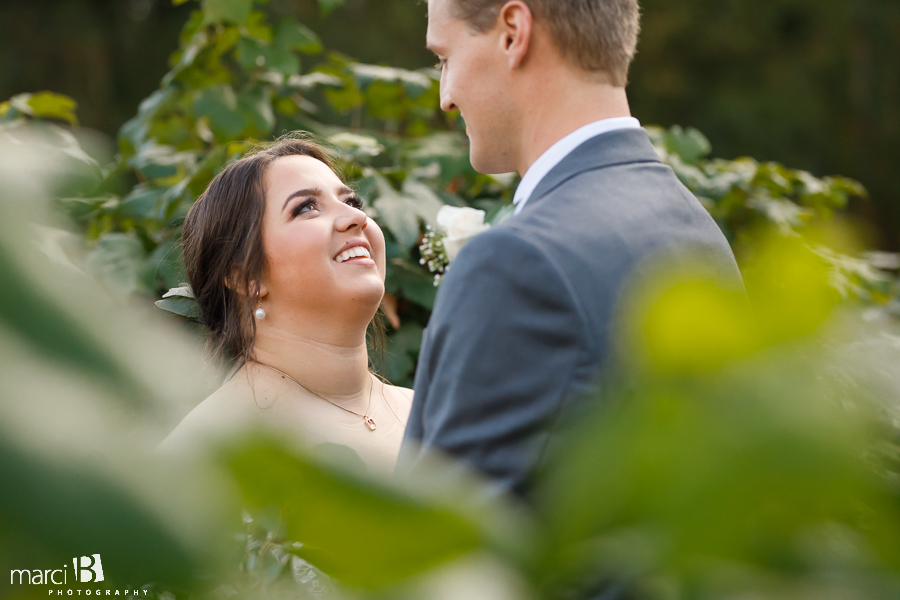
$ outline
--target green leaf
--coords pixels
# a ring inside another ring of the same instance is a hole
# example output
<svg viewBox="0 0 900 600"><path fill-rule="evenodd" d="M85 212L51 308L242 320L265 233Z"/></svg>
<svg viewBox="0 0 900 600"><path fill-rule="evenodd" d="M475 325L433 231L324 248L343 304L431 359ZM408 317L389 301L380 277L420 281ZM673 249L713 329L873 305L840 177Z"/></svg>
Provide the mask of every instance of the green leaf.
<svg viewBox="0 0 900 600"><path fill-rule="evenodd" d="M412 98L418 98L431 89L433 80L424 73L397 68L357 63L353 63L348 66L356 78L360 88L364 90L376 82L400 84Z"/></svg>
<svg viewBox="0 0 900 600"><path fill-rule="evenodd" d="M386 368L386 378L396 385L411 385L412 377L416 364L415 360L418 356L424 330L421 325L414 323L404 323L399 330L392 333L387 339Z"/></svg>
<svg viewBox="0 0 900 600"><path fill-rule="evenodd" d="M209 120L209 126L219 142L229 141L237 138L250 124L247 118L238 108L237 98L231 86L223 84L201 89L197 94L193 107L197 116L206 116Z"/></svg>
<svg viewBox="0 0 900 600"><path fill-rule="evenodd" d="M150 217L156 213L160 199L167 188L149 186L147 183L141 183L136 186L127 196L120 201L119 206L119 212L123 217L140 218L146 218Z"/></svg>
<svg viewBox="0 0 900 600"><path fill-rule="evenodd" d="M10 331L15 333L48 359L70 365L79 371L108 383L138 405L146 399L140 387L118 361L96 338L85 325L66 311L59 303L64 301L62 296L48 295L35 284L21 266L21 249L12 254L5 246L0 245L0 288L15 292L0 295L0 322ZM6 492L0 495L5 499L10 496ZM6 477L2 477L7 482L11 481Z"/></svg>
<svg viewBox="0 0 900 600"><path fill-rule="evenodd" d="M141 277L145 282L145 286L152 294L161 289L171 290L163 297L165 298L187 279L184 263L182 245L173 241L168 241L159 245L145 261L141 268Z"/></svg>
<svg viewBox="0 0 900 600"><path fill-rule="evenodd" d="M326 15L336 8L344 4L346 0L318 0L320 8L321 13L324 17Z"/></svg>
<svg viewBox="0 0 900 600"><path fill-rule="evenodd" d="M270 93L265 89L261 87L255 87L244 92L238 97L237 102L239 108L243 113L249 122L251 127L255 128L258 137L264 138L270 135L275 126L275 118Z"/></svg>
<svg viewBox="0 0 900 600"><path fill-rule="evenodd" d="M322 44L318 36L311 30L300 23L290 19L284 19L278 25L275 32L274 43L278 46L286 50L295 50L307 54L317 54L323 51Z"/></svg>
<svg viewBox="0 0 900 600"><path fill-rule="evenodd" d="M256 442L229 456L227 462L247 504L253 509L279 508L287 537L303 545L294 552L328 573L350 585L366 589L380 588L395 583L478 548L481 544L481 535L475 525L449 507L418 500L378 483L288 452L271 443Z"/></svg>
<svg viewBox="0 0 900 600"><path fill-rule="evenodd" d="M706 137L700 132L692 127L685 130L678 126L674 126L665 136L665 146L668 151L678 156L685 162L689 164L694 164L700 159L708 155L711 151L711 145Z"/></svg>
<svg viewBox="0 0 900 600"><path fill-rule="evenodd" d="M357 107L363 104L363 96L355 85L351 83L340 89L328 88L325 89L325 95L332 107L337 111L344 114Z"/></svg>
<svg viewBox="0 0 900 600"><path fill-rule="evenodd" d="M78 125L78 120L76 114L77 104L72 98L59 94L45 91L32 94L26 94L19 96L27 105L30 110L28 114L36 118L53 119L65 121L72 125ZM13 106L21 106L13 98Z"/></svg>
<svg viewBox="0 0 900 600"><path fill-rule="evenodd" d="M238 25L242 25L246 23L250 15L253 5L253 0L203 0L201 5L204 15L205 22L209 24L216 24L225 22L229 22Z"/></svg>
<svg viewBox="0 0 900 600"><path fill-rule="evenodd" d="M0 479L5 483L0 499L0 515L3 525L2 539L5 546L14 541L28 541L20 546L20 559L38 558L29 554L37 550L45 564L71 564L72 556L81 556L85 547L101 554L106 577L121 585L135 588L150 581L177 587L197 585L193 570L201 567L195 557L155 514L149 511L142 500L108 480L107 476L77 464L71 455L48 460L12 447L0 438Z"/></svg>
<svg viewBox="0 0 900 600"><path fill-rule="evenodd" d="M415 212L415 206L411 201L390 188L385 191L381 191L378 198L373 205L383 223L391 232L402 247L408 248L416 244L420 235L420 229L419 220Z"/></svg>
<svg viewBox="0 0 900 600"><path fill-rule="evenodd" d="M200 308L196 301L190 298L178 297L173 297L156 301L155 306L161 309L174 314L192 319L200 319Z"/></svg>
<svg viewBox="0 0 900 600"><path fill-rule="evenodd" d="M385 151L385 147L374 137L357 134L345 131L341 132L328 137L328 141L338 147L342 152L342 158L357 161L370 159L380 155Z"/></svg>
<svg viewBox="0 0 900 600"><path fill-rule="evenodd" d="M433 276L423 268L410 264L406 259L393 259L390 263L390 279L387 283L390 290L430 310L433 308L437 290L434 285Z"/></svg>
<svg viewBox="0 0 900 600"><path fill-rule="evenodd" d="M409 247L417 244L420 234L420 220L432 225L436 224L436 214L444 204L427 186L414 180L407 180L404 184L403 193L398 193L382 175L375 176L379 197L373 204L381 219L395 237L400 245L404 247Z"/></svg>
<svg viewBox="0 0 900 600"><path fill-rule="evenodd" d="M196 163L196 156L189 152L179 152L172 146L149 143L140 148L139 152L127 161L128 166L140 171L144 178L152 180L164 180L177 177L186 173Z"/></svg>
<svg viewBox="0 0 900 600"><path fill-rule="evenodd" d="M116 297L123 299L128 297L137 290L138 273L145 256L142 244L133 234L121 233L109 233L101 237L96 246L89 254L86 261L89 268L99 275L106 288Z"/></svg>
<svg viewBox="0 0 900 600"><path fill-rule="evenodd" d="M300 67L300 60L290 49L279 45L274 45L253 39L244 38L237 45L237 55L242 67L246 70L251 71L258 68L270 71L276 71L287 77L298 74Z"/></svg>
<svg viewBox="0 0 900 600"><path fill-rule="evenodd" d="M403 87L397 83L381 81L374 81L365 89L366 108L373 117L380 119L391 119L398 120L403 118L408 111Z"/></svg>

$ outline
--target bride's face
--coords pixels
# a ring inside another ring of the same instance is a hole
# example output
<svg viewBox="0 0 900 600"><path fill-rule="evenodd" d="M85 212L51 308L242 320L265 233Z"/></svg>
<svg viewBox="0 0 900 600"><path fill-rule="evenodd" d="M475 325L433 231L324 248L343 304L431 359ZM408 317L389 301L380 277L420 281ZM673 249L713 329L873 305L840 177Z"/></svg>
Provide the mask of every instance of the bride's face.
<svg viewBox="0 0 900 600"><path fill-rule="evenodd" d="M326 314L338 316L339 320L354 319L368 321L374 314L384 294L385 260L385 244L382 230L362 211L362 202L325 163L308 156L287 156L275 160L268 168L264 179L266 203L263 225L263 243L268 267L261 283L262 305L273 318L279 320Z"/></svg>

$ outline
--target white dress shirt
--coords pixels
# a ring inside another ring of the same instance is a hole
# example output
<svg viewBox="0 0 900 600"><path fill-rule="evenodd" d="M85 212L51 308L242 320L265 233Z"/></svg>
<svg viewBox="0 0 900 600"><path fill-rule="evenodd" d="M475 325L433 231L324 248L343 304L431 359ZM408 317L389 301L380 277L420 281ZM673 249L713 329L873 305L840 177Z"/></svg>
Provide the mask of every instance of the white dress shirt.
<svg viewBox="0 0 900 600"><path fill-rule="evenodd" d="M515 193L514 200L515 208L514 215L519 214L536 188L549 172L581 144L597 136L617 130L642 128L640 123L635 117L618 117L605 119L591 123L580 128L558 141L540 156L529 168L523 177Z"/></svg>

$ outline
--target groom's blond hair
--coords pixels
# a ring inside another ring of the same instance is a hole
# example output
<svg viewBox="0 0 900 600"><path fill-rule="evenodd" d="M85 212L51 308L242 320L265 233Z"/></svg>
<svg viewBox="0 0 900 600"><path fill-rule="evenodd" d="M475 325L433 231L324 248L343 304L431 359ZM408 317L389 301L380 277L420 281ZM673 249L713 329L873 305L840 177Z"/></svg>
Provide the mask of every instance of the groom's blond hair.
<svg viewBox="0 0 900 600"><path fill-rule="evenodd" d="M629 69L635 54L640 26L639 0L524 0L536 18L544 23L563 57L587 71L606 73L610 84L623 88L627 83ZM466 21L471 28L482 33L492 28L496 22L500 10L507 0L450 0L456 17Z"/></svg>

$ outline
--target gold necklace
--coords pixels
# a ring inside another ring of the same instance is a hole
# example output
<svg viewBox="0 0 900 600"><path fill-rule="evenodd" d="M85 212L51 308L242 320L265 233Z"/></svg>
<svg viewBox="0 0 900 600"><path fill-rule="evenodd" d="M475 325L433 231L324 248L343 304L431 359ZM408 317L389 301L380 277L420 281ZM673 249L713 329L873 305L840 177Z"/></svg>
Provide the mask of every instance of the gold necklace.
<svg viewBox="0 0 900 600"><path fill-rule="evenodd" d="M371 405L372 391L374 387L374 381L371 381L366 413L362 415L356 412L346 408L311 390L288 374L270 365L256 361L251 361L280 373L284 377L288 378L309 393L347 412L363 418L365 425L372 431L376 430L377 426L373 418L368 415Z"/></svg>

